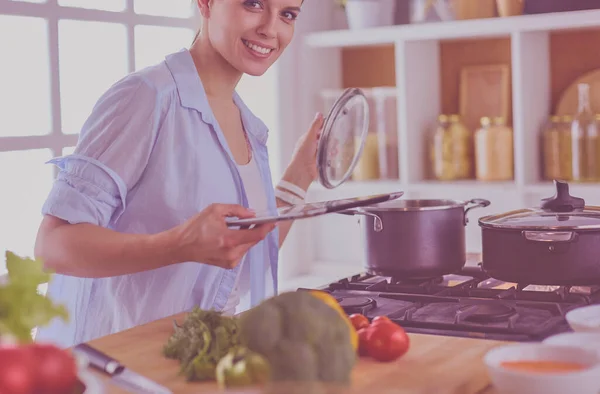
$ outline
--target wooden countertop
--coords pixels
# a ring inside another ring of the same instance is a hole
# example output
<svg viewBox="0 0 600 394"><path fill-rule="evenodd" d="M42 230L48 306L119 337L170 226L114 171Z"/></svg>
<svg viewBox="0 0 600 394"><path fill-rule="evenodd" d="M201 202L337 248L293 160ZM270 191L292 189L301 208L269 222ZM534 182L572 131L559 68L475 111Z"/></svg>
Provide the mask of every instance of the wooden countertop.
<svg viewBox="0 0 600 394"><path fill-rule="evenodd" d="M488 394L494 394L495 390L489 384L489 379L482 359L485 353L492 348L505 343L498 341L415 334L410 334L411 346L407 354L397 361L389 363L380 363L364 358L360 359L353 371L351 392L363 393L366 388L371 389L379 394L392 393L408 393ZM219 393L216 383L186 383L183 377L178 376L178 362L162 357L162 348L171 334L173 317L181 323L185 315L182 314L159 320L118 333L90 341L89 344L118 360L129 368L169 388L175 393ZM106 394L120 394L126 392L109 383L107 379L103 378L106 383Z"/></svg>

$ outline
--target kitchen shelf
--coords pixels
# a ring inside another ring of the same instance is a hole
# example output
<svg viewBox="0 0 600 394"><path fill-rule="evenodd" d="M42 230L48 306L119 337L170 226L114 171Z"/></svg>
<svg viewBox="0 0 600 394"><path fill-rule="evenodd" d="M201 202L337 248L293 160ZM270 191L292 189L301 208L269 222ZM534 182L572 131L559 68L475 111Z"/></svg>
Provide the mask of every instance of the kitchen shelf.
<svg viewBox="0 0 600 394"><path fill-rule="evenodd" d="M490 181L464 180L460 180L456 181L426 181L409 184L406 186L410 190L446 190L450 188L477 189L483 189L488 190L501 189L503 190L512 189L516 190L518 186L515 181L500 181L496 182Z"/></svg>
<svg viewBox="0 0 600 394"><path fill-rule="evenodd" d="M598 26L600 19L600 10L587 10L566 12L491 18L468 20L401 25L355 30L335 30L315 32L307 35L305 41L307 45L316 48L368 46L390 44L400 41L417 41L496 37L509 36L515 33L566 30L571 30Z"/></svg>
<svg viewBox="0 0 600 394"><path fill-rule="evenodd" d="M335 5L307 2L303 13L310 22L299 26L297 54L285 58L285 78L293 81L289 102L291 110L281 118L295 130L281 138L289 142L289 152L316 112L322 110L317 99L322 90L356 87L392 86L396 88L399 180L349 181L337 189L327 189L315 183L309 190L307 201L319 201L399 191L403 191L405 199L423 199L427 198L468 200L474 198L490 199L491 206L470 211L466 234L467 251L481 251L481 235L476 220L483 215L539 206L541 199L554 195L554 184L540 179L541 167L539 138L541 129L554 109L556 98L576 77L594 68L600 68L600 56L593 49L600 37L600 10L590 10L447 22L437 22L353 30L332 30L334 23L332 15L340 10ZM513 153L514 179L507 182L429 180L427 133L432 131L439 114L457 112L458 71L466 65L507 64L510 69L510 123L513 129ZM311 266L326 264L359 267L364 259L360 218L343 215L328 215L295 223L282 252L288 265L310 271ZM584 198L588 205L600 205L600 184L579 184L571 183L572 194ZM311 273L307 280L317 279L320 275Z"/></svg>
<svg viewBox="0 0 600 394"><path fill-rule="evenodd" d="M454 198L463 199L472 198L476 193L479 197L484 192L483 197L498 192L520 192L520 187L514 181L502 182L487 182L472 180L448 181L427 181L411 183L403 183L399 181L380 180L374 181L348 182L335 189L327 189L316 182L309 190L307 200L312 202L343 198L401 191L405 193L402 198ZM528 191L535 192L553 192L553 183L528 186L524 188Z"/></svg>
<svg viewBox="0 0 600 394"><path fill-rule="evenodd" d="M600 193L600 183L583 183L569 182L569 186L570 194L576 195L581 192L586 193ZM554 192L555 188L553 182L540 182L525 186L528 193L529 192L542 192L540 193ZM592 205L600 205L600 198L598 201L593 203Z"/></svg>

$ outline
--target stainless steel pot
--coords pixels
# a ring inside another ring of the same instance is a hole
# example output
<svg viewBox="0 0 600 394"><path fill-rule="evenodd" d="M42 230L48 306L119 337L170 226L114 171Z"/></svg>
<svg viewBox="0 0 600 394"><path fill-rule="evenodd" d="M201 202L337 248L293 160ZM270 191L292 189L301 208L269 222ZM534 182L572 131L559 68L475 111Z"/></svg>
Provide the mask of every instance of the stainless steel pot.
<svg viewBox="0 0 600 394"><path fill-rule="evenodd" d="M427 278L453 273L461 269L466 261L465 227L468 222L467 214L472 208L489 206L490 202L481 198L468 201L423 199L424 200L396 200L359 208L345 212L366 216L361 222L365 243L365 262L367 271L372 274L410 279Z"/></svg>
<svg viewBox="0 0 600 394"><path fill-rule="evenodd" d="M479 224L482 230L482 267L488 275L501 280L524 285L571 285L575 286L596 285L600 283L600 207L586 206L584 200L570 195L567 182L555 181L556 193L554 197L543 199L539 208L522 209L497 215L486 216L479 219Z"/></svg>

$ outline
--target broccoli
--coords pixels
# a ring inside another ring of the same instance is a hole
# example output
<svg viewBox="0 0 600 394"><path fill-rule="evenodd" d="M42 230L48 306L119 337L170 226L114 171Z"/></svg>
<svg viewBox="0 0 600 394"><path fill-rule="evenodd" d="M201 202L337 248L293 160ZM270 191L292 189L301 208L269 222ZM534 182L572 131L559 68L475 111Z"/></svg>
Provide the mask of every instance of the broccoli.
<svg viewBox="0 0 600 394"><path fill-rule="evenodd" d="M239 334L242 345L264 357L270 363L272 382L297 382L301 383L318 382L333 384L349 384L352 369L356 362L356 353L352 346L348 326L339 313L322 301L307 292L298 291L284 293L266 300L257 306L243 313L239 318Z"/></svg>
<svg viewBox="0 0 600 394"><path fill-rule="evenodd" d="M224 316L219 312L213 311L205 311L195 307L186 318L183 324L179 326L175 323L174 330L163 349L163 353L166 357L179 360L181 365L181 371L186 377L188 381L199 381L214 380L218 362L232 349L236 348L239 344L237 320L233 318Z"/></svg>

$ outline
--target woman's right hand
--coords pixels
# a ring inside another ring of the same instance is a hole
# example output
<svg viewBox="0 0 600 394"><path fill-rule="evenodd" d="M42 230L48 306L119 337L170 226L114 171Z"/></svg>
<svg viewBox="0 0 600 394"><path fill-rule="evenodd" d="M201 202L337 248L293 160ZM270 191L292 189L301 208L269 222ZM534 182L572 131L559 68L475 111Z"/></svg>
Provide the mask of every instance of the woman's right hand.
<svg viewBox="0 0 600 394"><path fill-rule="evenodd" d="M257 226L251 229L232 229L227 226L225 219L229 217L237 217L241 219L255 217L253 212L239 205L213 204L174 229L177 247L182 261L194 261L217 266L228 269L236 267L250 248L262 240L275 228L275 224L268 224Z"/></svg>

